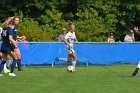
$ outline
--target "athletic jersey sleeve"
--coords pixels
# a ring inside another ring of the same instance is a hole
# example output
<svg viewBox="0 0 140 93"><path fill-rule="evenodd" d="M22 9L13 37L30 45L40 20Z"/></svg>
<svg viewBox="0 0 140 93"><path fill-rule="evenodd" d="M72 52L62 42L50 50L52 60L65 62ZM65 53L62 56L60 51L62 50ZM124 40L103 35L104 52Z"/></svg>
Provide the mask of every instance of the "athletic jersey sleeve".
<svg viewBox="0 0 140 93"><path fill-rule="evenodd" d="M13 37L13 29L9 28L8 31L9 35L12 35Z"/></svg>

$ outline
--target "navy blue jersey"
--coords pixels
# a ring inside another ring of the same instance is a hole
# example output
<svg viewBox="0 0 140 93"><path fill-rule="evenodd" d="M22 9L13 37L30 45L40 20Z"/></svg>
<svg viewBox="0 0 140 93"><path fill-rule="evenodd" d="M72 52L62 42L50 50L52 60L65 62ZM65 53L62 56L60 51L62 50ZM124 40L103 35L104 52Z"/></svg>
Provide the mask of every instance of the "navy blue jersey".
<svg viewBox="0 0 140 93"><path fill-rule="evenodd" d="M13 34L13 38L16 42L18 31L18 26L16 25L14 25Z"/></svg>
<svg viewBox="0 0 140 93"><path fill-rule="evenodd" d="M10 44L9 35L12 35L13 37L13 29L12 29L9 27L5 28L3 28L1 36L2 38L2 43L5 44Z"/></svg>

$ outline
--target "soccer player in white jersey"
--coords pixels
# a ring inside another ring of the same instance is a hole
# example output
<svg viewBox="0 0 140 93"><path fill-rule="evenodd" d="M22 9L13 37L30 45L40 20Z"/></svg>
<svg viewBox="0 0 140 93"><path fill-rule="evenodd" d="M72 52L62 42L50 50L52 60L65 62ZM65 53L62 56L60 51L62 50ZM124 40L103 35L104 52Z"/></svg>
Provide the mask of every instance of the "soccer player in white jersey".
<svg viewBox="0 0 140 93"><path fill-rule="evenodd" d="M74 70L75 72L75 67L77 59L76 52L75 53L73 44L74 42L78 42L75 34L75 26L74 25L70 25L70 30L66 35L64 41L66 45L66 49L68 53L68 58L59 58L56 60L60 61L71 62L73 58L72 66L73 64Z"/></svg>

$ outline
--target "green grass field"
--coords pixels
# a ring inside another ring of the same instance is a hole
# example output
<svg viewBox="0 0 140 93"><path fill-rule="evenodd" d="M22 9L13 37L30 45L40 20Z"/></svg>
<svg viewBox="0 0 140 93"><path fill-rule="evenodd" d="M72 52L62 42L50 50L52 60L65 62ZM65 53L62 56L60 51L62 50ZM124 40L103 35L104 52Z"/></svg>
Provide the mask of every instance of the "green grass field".
<svg viewBox="0 0 140 93"><path fill-rule="evenodd" d="M59 66L52 68L48 66L38 67L30 67L25 68L25 71L21 72L15 71L15 72L17 76L15 77L9 77L8 74L4 74L4 76L0 78L0 93L139 93L140 91L140 76L139 72L138 75L134 77L131 77L131 75L136 66L137 65L113 65L111 66L91 66L87 67L77 66L77 71L73 73L68 73L66 70L67 66Z"/></svg>

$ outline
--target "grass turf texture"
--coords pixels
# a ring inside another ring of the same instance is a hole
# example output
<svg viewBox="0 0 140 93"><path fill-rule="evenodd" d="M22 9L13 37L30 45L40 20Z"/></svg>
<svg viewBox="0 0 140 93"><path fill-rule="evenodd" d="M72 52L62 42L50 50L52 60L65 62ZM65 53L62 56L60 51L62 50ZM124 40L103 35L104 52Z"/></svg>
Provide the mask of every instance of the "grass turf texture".
<svg viewBox="0 0 140 93"><path fill-rule="evenodd" d="M20 72L19 73L16 69L16 77L9 77L8 74L4 74L4 76L2 77L0 77L0 93L139 93L140 89L140 76L139 72L138 75L134 77L131 77L131 75L136 66L137 65L113 65L111 66L91 66L87 67L77 66L77 71L72 73L66 71L66 66L61 67L59 66L52 68L47 66L39 67L29 67L24 70L26 71Z"/></svg>

